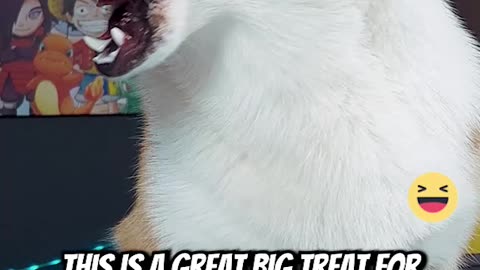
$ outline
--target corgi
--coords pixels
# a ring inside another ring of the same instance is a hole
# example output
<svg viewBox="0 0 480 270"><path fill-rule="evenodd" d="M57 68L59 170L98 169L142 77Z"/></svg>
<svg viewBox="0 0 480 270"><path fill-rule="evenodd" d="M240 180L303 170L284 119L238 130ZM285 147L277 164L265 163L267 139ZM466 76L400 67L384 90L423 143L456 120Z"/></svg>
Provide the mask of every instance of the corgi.
<svg viewBox="0 0 480 270"><path fill-rule="evenodd" d="M466 247L473 234L479 212L479 162L475 146L480 90L478 55L475 42L447 2L442 0L281 0L156 0L134 1L117 1L110 23L111 38L104 40L86 38L85 42L99 53L95 60L101 73L114 79L130 78L141 90L145 115L145 128L136 189L136 203L130 214L114 229L113 238L119 250L259 250L420 250L428 256L428 269L452 270L461 266ZM458 205L453 215L444 222L430 223L421 220L412 213L407 202L408 190L416 178L428 172L442 173L453 181L458 192Z"/></svg>

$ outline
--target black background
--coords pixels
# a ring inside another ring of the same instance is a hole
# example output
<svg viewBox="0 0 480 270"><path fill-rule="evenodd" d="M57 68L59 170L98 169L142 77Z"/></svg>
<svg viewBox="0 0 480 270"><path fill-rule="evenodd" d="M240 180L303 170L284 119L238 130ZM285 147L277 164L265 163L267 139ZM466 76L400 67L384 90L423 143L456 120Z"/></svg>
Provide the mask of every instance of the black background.
<svg viewBox="0 0 480 270"><path fill-rule="evenodd" d="M43 118L12 118L0 119L0 270L24 267L32 263L40 263L58 257L64 249L71 250L88 249L108 236L109 228L116 224L127 211L131 203L132 176L134 171L137 154L137 140L140 131L137 117L65 117Z"/></svg>
<svg viewBox="0 0 480 270"><path fill-rule="evenodd" d="M118 116L113 117L65 117L43 118L0 118L0 270L25 267L32 263L42 262L58 257L63 250L74 250L91 248L97 242L108 236L108 230L127 212L131 202L131 190L135 165L138 153L137 145L140 132L139 116ZM458 0L454 3L470 27L478 33L480 26L480 0Z"/></svg>

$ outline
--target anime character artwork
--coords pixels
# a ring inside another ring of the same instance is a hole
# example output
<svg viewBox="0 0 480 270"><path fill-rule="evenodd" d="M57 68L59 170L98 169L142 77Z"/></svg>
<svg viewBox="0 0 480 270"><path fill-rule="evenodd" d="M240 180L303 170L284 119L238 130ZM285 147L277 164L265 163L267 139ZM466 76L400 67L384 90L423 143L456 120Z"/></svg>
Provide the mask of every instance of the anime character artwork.
<svg viewBox="0 0 480 270"><path fill-rule="evenodd" d="M30 115L30 109L29 103L33 101L34 92L26 86L35 75L33 61L40 43L46 34L50 29L51 22L48 9L47 0L3 0L0 12L0 115Z"/></svg>
<svg viewBox="0 0 480 270"><path fill-rule="evenodd" d="M83 41L83 37L87 35L98 38L107 38L108 20L113 10L109 6L97 7L97 0L3 0L0 12L0 116L56 115L71 114L100 114L135 113L139 112L138 99L131 86L124 82L113 82L99 76L93 61L95 54Z"/></svg>
<svg viewBox="0 0 480 270"><path fill-rule="evenodd" d="M35 93L34 101L32 104L32 109L36 115L61 115L90 114L93 107L102 95L103 89L103 79L99 77L93 82L87 86L84 95L86 102L80 106L75 106L72 98L70 94L71 90L82 81L84 75L73 68L73 47L70 41L61 35L51 34L46 37L40 45L39 50L33 62L37 75L28 83L27 88Z"/></svg>
<svg viewBox="0 0 480 270"><path fill-rule="evenodd" d="M97 7L97 0L49 0L51 13L60 20L66 21L82 34L98 38L108 38L108 20L112 13L112 8L108 6ZM84 77L75 96L75 100L82 105L86 102L84 93L90 84L96 80L99 76L92 59L95 57L95 53L88 47L82 39L73 41L75 68L84 72ZM112 114L120 112L118 101L120 98L119 86L115 83L104 79L103 85L104 89L102 99L93 107L92 114Z"/></svg>

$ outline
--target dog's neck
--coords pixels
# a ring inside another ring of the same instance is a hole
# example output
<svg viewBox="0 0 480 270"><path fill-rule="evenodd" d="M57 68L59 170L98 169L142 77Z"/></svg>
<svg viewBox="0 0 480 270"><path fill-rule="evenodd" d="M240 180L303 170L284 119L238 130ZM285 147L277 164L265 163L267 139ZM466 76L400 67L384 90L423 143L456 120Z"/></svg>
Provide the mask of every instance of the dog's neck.
<svg viewBox="0 0 480 270"><path fill-rule="evenodd" d="M331 91L330 95L339 97L343 94L337 84L343 80L357 80L353 77L366 77L361 74L366 64L353 55L360 54L364 40L364 9L357 4L345 3L351 0L331 1L327 4L315 3L320 1L312 1L312 5L300 4L276 4L268 9L253 5L242 5L243 9L231 16L221 16L192 35L163 66L154 71L156 79L164 77L175 78L171 85L171 91L181 91L184 99L189 99L191 104L208 104L207 110L220 110L224 114L241 112L245 107L269 110L273 110L274 103L295 106L304 100L317 99L316 107L329 106L332 101L326 92ZM153 107L147 110L154 111L158 110L158 101L151 97ZM318 85L326 85L322 89L318 89Z"/></svg>

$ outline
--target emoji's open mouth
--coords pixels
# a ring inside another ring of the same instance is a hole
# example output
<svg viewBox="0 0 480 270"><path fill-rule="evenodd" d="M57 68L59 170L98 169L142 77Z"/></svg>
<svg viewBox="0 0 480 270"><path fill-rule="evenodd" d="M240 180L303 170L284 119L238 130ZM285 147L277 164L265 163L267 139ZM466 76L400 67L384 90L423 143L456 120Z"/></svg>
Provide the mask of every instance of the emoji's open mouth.
<svg viewBox="0 0 480 270"><path fill-rule="evenodd" d="M446 197L418 197L417 200L421 208L425 211L431 213L435 213L439 212L445 208L448 202L448 198Z"/></svg>

